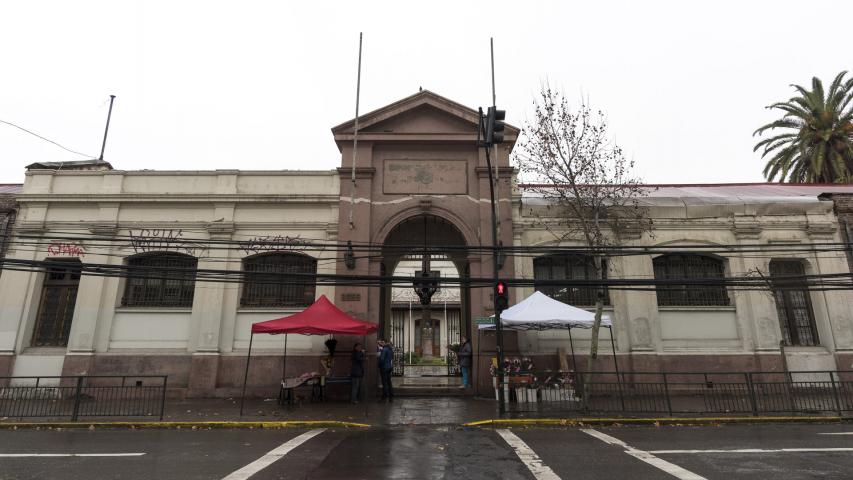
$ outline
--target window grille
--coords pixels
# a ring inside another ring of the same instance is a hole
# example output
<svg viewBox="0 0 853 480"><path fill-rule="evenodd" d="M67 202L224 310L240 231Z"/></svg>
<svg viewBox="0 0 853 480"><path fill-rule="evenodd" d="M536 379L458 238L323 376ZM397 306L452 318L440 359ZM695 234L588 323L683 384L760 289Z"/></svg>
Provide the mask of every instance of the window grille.
<svg viewBox="0 0 853 480"><path fill-rule="evenodd" d="M534 258L534 280L597 280L597 275L594 264L595 258L591 256L581 255L551 255ZM603 305L610 305L609 292L605 286L600 289L596 287L558 286L549 285L545 286L536 285L535 289L559 301L576 306L595 306L599 289L603 294ZM607 279L606 267L602 271L602 278Z"/></svg>
<svg viewBox="0 0 853 480"><path fill-rule="evenodd" d="M248 307L305 307L313 303L315 295L316 282L314 278L306 278L302 276L289 276L285 274L316 274L317 262L313 257L297 254L266 254L246 258L243 263L245 274L245 280L241 302L241 306Z"/></svg>
<svg viewBox="0 0 853 480"><path fill-rule="evenodd" d="M666 254L653 259L655 280L717 280L721 281L725 278L723 260L710 256L691 254ZM731 304L725 285L674 285L656 285L658 306L726 306Z"/></svg>
<svg viewBox="0 0 853 480"><path fill-rule="evenodd" d="M155 253L130 257L127 263L130 268L126 282L124 295L122 299L122 306L131 307L192 307L195 287L195 270L197 266L197 258L177 253Z"/></svg>
<svg viewBox="0 0 853 480"><path fill-rule="evenodd" d="M32 346L67 346L81 273L80 260L63 260L69 266L52 266L47 270L43 284L41 299L32 341Z"/></svg>
<svg viewBox="0 0 853 480"><path fill-rule="evenodd" d="M777 312L784 340L787 345L800 346L811 346L820 345L808 289L802 277L805 273L804 264L798 260L771 260L770 265L770 275Z"/></svg>

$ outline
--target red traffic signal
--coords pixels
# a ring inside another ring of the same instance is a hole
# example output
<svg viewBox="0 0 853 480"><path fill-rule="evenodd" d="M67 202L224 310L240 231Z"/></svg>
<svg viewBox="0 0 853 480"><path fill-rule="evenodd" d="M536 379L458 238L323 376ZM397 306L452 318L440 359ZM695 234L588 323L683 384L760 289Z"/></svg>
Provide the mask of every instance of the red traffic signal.
<svg viewBox="0 0 853 480"><path fill-rule="evenodd" d="M504 310L508 308L509 304L509 296L508 287L506 283L502 281L498 281L495 285L494 298L495 296L495 310L499 312Z"/></svg>

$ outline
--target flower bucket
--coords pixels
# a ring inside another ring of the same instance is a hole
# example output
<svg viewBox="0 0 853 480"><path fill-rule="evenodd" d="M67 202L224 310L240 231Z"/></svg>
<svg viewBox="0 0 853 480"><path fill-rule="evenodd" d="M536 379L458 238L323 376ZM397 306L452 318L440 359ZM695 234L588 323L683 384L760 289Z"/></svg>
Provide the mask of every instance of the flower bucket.
<svg viewBox="0 0 853 480"><path fill-rule="evenodd" d="M565 387L567 388L562 388L558 390L559 394L559 401L576 401L575 393L574 389L570 387Z"/></svg>
<svg viewBox="0 0 853 480"><path fill-rule="evenodd" d="M556 388L543 388L541 391L541 402L556 402L560 401L560 389Z"/></svg>

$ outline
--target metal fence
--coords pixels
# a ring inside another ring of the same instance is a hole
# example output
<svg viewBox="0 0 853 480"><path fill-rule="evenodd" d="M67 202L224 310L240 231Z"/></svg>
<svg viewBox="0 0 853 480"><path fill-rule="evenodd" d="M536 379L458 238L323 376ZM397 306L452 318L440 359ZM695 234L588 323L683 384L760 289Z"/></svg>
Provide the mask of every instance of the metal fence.
<svg viewBox="0 0 853 480"><path fill-rule="evenodd" d="M853 371L781 372L630 372L626 373L604 372L578 373L555 371L536 371L508 373L504 386L508 413L593 413L687 415L748 415L779 414L842 415L853 410Z"/></svg>
<svg viewBox="0 0 853 480"><path fill-rule="evenodd" d="M55 418L69 417L73 422L82 417L128 417L157 416L162 421L164 411L167 380L167 376L137 375L139 376L84 376L0 377L0 418L50 417Z"/></svg>

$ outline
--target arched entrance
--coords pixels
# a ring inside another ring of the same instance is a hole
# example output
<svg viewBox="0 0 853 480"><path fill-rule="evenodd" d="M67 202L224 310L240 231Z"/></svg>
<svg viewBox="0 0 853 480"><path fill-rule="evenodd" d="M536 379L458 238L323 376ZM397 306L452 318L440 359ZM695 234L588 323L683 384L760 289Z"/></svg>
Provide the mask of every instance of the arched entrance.
<svg viewBox="0 0 853 480"><path fill-rule="evenodd" d="M442 278L468 278L470 270L465 238L456 226L440 216L431 214L418 214L410 217L396 224L383 241L381 268L384 274L396 277L422 277L425 271L436 280L436 289L427 303L416 294L412 282L388 283L382 290L380 327L384 336L391 340L395 351L394 376L406 377L408 384L418 384L417 377L433 377L432 385L459 384L455 379L459 372L453 347L459 344L461 335L470 336L470 300L469 289L464 283L442 282ZM434 378L439 376L451 377L442 381Z"/></svg>

